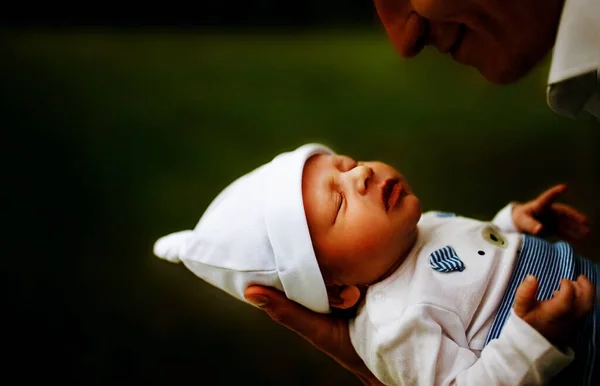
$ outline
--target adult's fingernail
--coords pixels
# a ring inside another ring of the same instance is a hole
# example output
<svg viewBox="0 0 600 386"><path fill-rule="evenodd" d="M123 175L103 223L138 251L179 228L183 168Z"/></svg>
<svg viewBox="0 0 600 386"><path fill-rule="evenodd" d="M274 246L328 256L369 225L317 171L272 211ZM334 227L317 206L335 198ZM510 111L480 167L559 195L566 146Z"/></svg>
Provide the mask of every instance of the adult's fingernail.
<svg viewBox="0 0 600 386"><path fill-rule="evenodd" d="M269 302L267 298L263 296L252 296L247 298L248 301L256 306L261 308L267 306Z"/></svg>

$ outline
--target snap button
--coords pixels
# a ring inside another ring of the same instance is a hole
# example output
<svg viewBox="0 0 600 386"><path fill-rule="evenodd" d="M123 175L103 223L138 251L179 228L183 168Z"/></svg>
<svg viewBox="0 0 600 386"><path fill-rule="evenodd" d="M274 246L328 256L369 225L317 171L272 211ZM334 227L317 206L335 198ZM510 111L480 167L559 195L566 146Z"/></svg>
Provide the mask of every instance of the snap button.
<svg viewBox="0 0 600 386"><path fill-rule="evenodd" d="M383 291L376 291L372 296L372 298L373 302L378 303L384 300L385 299L385 295Z"/></svg>

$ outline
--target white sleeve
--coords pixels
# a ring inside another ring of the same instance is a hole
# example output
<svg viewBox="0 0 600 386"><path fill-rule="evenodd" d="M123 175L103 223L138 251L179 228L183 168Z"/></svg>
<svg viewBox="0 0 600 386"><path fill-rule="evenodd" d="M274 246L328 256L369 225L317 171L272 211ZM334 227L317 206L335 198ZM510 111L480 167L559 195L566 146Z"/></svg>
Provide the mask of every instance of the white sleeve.
<svg viewBox="0 0 600 386"><path fill-rule="evenodd" d="M499 231L510 233L515 233L519 231L514 224L512 216L512 211L515 203L510 203L499 211L493 219L492 222L494 224L501 230Z"/></svg>
<svg viewBox="0 0 600 386"><path fill-rule="evenodd" d="M455 313L433 305L421 304L407 309L402 319L377 331L377 335L371 355L365 360L373 373L386 385L412 385L416 386L453 385L457 386L534 385L544 384L573 360L573 352L562 353L525 322L514 315L509 317L499 338L489 343L484 349L479 357L468 348L463 324Z"/></svg>

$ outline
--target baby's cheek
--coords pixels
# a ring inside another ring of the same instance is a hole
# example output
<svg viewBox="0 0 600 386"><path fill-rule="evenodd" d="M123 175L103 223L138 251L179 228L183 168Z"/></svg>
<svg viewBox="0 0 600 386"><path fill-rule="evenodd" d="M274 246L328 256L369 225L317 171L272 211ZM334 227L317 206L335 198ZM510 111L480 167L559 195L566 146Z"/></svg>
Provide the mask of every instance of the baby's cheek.
<svg viewBox="0 0 600 386"><path fill-rule="evenodd" d="M315 249L322 255L334 258L341 258L346 259L350 257L372 252L380 246L381 240L376 233L366 229L362 230L356 229L339 229L335 234L321 241Z"/></svg>
<svg viewBox="0 0 600 386"><path fill-rule="evenodd" d="M386 244L389 238L386 231L384 232L376 227L363 227L365 228L349 230L346 234L346 241L345 245L348 250L349 254L355 255L356 254L373 254L382 248L382 246Z"/></svg>

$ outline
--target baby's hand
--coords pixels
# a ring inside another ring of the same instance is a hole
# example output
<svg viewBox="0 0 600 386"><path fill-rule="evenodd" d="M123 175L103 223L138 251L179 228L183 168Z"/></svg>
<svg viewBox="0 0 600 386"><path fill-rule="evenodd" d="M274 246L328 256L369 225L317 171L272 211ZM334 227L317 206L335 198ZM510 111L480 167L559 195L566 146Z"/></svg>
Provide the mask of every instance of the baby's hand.
<svg viewBox="0 0 600 386"><path fill-rule="evenodd" d="M567 344L577 322L592 310L594 305L594 288L592 284L585 276L581 275L574 281L563 279L560 284L560 289L554 292L553 298L543 301L537 301L536 296L538 285L537 279L529 274L517 289L513 308L513 312L530 325L556 346L561 346Z"/></svg>
<svg viewBox="0 0 600 386"><path fill-rule="evenodd" d="M553 202L567 189L567 185L557 185L542 193L537 198L525 203L516 203L513 208L512 213L512 218L515 225L519 231L532 234L538 236L542 234L550 235L554 234L568 241L574 241L582 238L588 235L590 230L587 218L581 213L569 205Z"/></svg>

